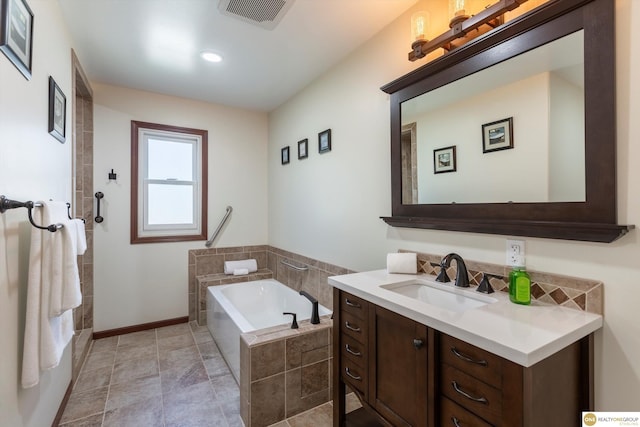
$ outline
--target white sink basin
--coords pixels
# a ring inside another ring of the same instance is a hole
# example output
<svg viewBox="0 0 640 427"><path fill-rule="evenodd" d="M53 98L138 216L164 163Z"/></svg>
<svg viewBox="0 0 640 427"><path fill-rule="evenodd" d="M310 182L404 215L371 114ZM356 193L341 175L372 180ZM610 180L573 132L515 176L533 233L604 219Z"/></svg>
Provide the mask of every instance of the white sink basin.
<svg viewBox="0 0 640 427"><path fill-rule="evenodd" d="M407 297L449 310L450 311L461 312L480 307L489 304L497 302L497 299L481 294L467 288L455 288L452 283L447 285L420 279L413 279L413 280L385 285L381 285L380 287Z"/></svg>

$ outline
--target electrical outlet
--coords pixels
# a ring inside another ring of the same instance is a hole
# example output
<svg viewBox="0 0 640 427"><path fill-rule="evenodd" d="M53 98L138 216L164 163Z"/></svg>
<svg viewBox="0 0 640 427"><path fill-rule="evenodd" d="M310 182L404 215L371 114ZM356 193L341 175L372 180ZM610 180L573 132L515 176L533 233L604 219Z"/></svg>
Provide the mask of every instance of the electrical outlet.
<svg viewBox="0 0 640 427"><path fill-rule="evenodd" d="M507 266L525 266L525 241L521 240L506 240L506 260Z"/></svg>

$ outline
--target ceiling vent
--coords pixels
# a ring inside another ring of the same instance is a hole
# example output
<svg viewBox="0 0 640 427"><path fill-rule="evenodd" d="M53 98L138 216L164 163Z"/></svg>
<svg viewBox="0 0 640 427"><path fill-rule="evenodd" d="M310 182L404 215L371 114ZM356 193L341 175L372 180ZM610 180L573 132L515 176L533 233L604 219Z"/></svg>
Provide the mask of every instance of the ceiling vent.
<svg viewBox="0 0 640 427"><path fill-rule="evenodd" d="M225 15L233 17L265 29L271 30L276 27L293 4L295 0L220 0L218 7L221 12Z"/></svg>

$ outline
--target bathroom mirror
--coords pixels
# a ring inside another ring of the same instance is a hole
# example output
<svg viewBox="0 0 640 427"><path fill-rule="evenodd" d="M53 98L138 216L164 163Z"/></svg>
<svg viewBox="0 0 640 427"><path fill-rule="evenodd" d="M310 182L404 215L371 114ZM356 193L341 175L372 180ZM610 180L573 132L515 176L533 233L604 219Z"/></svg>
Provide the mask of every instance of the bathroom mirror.
<svg viewBox="0 0 640 427"><path fill-rule="evenodd" d="M386 85L381 89L391 95L391 133L392 216L382 218L393 226L604 242L610 242L624 235L632 226L618 225L616 217L614 27L614 3L610 0L552 0L518 18ZM582 108L571 112L566 108L568 103ZM526 75L517 70L528 69L533 72ZM514 93L516 97L507 102L507 95Z"/></svg>

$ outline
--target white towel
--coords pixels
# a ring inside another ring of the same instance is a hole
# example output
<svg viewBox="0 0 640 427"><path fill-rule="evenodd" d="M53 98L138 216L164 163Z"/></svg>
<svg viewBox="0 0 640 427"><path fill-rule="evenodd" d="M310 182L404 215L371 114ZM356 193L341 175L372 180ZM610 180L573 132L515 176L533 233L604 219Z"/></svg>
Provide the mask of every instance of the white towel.
<svg viewBox="0 0 640 427"><path fill-rule="evenodd" d="M59 275L62 276L64 258L60 252L62 244L62 235L59 230L53 233L33 227L31 231L31 238L24 341L22 375L22 388L28 388L38 384L40 371L58 367L63 351L74 335L72 310L65 311L59 316L50 316L52 285ZM63 222L66 217L66 203L61 219L58 202L49 202L42 207L33 209L33 218L36 224L46 225ZM62 289L61 283L56 285Z"/></svg>
<svg viewBox="0 0 640 427"><path fill-rule="evenodd" d="M70 222L75 225L76 229L77 237L77 255L83 255L87 248L86 235L85 224L82 219L74 219Z"/></svg>
<svg viewBox="0 0 640 427"><path fill-rule="evenodd" d="M396 273L417 274L417 253L389 253L387 256L387 273Z"/></svg>
<svg viewBox="0 0 640 427"><path fill-rule="evenodd" d="M249 274L249 270L245 268L240 268L242 269L237 269L233 270L233 275L245 275Z"/></svg>
<svg viewBox="0 0 640 427"><path fill-rule="evenodd" d="M247 260L227 261L224 262L224 274L233 274L235 270L243 269L247 269L248 273L257 271L257 261L254 259L245 259Z"/></svg>

